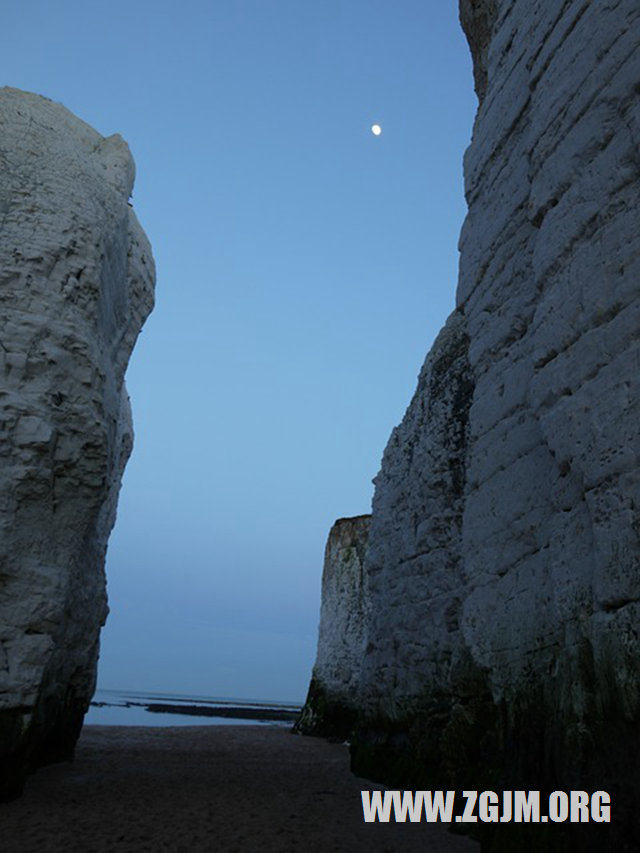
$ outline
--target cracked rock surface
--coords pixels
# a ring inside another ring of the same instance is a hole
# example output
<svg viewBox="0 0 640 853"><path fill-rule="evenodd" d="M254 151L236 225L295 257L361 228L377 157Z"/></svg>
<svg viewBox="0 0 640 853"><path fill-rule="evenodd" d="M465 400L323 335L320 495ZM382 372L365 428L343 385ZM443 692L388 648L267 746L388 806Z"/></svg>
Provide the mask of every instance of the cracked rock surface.
<svg viewBox="0 0 640 853"><path fill-rule="evenodd" d="M460 239L461 258L456 309L429 354L405 417L390 438L376 483L365 570L368 599L365 648L355 702L361 709L352 753L357 773L401 786L443 789L608 790L617 806L615 824L606 838L593 827L557 826L543 837L529 827L529 842L516 827L499 827L500 842L486 850L567 850L578 832L580 850L636 849L639 817L631 792L640 790L640 374L640 7L636 0L460 0L460 16L472 50L479 107L464 167L468 213Z"/></svg>
<svg viewBox="0 0 640 853"><path fill-rule="evenodd" d="M18 793L27 770L41 763L70 756L94 688L100 629L107 615L104 564L108 536L114 523L120 480L132 446L132 424L124 374L134 343L153 303L154 267L150 246L128 201L133 186L134 164L125 141L117 134L106 139L61 106L42 97L2 87L0 99L0 798Z"/></svg>

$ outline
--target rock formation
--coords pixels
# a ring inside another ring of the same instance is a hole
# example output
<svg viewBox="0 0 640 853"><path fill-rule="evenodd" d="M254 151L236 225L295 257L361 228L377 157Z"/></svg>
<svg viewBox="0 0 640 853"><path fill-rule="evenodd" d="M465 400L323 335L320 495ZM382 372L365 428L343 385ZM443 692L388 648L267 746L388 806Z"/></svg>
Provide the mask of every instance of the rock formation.
<svg viewBox="0 0 640 853"><path fill-rule="evenodd" d="M635 0L588 1L461 0L461 15L472 51L479 108L464 166L468 214L462 230L457 307L426 360L412 404L388 443L376 484L365 572L369 607L359 689L352 702L360 710L352 755L357 772L409 787L609 791L615 822L610 826L501 827L485 842L485 850L566 850L575 831L581 850L627 849L637 818L633 792L640 790L640 468L640 240L637 227L640 189L640 8Z"/></svg>
<svg viewBox="0 0 640 853"><path fill-rule="evenodd" d="M326 546L322 579L322 598L316 663L314 667L307 699L301 716L295 727L298 732L343 738L347 737L355 722L358 707L352 703L359 685L361 663L364 652L367 601L364 580L364 563L369 529L370 515L338 519L331 529Z"/></svg>
<svg viewBox="0 0 640 853"><path fill-rule="evenodd" d="M123 376L138 333L153 304L154 267L150 247L129 203L135 169L127 145L119 135L104 138L57 103L7 87L0 91L0 431L0 799L18 793L27 771L38 764L70 756L94 687L100 628L107 615L104 569L106 545L114 521L121 476L132 446L131 414Z"/></svg>

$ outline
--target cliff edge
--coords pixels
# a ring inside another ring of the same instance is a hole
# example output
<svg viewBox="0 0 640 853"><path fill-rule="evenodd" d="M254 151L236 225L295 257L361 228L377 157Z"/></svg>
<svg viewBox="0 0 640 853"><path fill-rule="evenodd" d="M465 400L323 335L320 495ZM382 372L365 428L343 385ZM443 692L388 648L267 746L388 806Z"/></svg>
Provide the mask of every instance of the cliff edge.
<svg viewBox="0 0 640 853"><path fill-rule="evenodd" d="M107 615L104 564L108 536L114 523L120 480L132 446L131 413L123 377L134 343L153 303L154 267L150 246L128 202L133 186L134 164L125 141L118 135L104 138L60 105L33 94L2 87L0 99L0 407L0 800L19 793L27 771L42 763L70 757L94 688L100 629Z"/></svg>

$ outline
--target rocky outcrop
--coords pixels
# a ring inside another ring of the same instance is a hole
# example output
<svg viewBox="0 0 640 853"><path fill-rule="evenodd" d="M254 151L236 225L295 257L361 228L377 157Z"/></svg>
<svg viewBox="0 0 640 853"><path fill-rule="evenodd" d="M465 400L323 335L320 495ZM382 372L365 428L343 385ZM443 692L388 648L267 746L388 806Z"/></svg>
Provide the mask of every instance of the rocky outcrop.
<svg viewBox="0 0 640 853"><path fill-rule="evenodd" d="M105 547L114 521L121 476L132 446L131 414L123 377L135 340L153 304L154 267L150 247L129 203L135 169L127 145L119 135L104 138L57 103L6 87L0 93L0 457L0 798L18 793L28 768L70 755L94 689L100 627L107 615L104 569Z"/></svg>
<svg viewBox="0 0 640 853"><path fill-rule="evenodd" d="M376 483L365 575L370 606L358 698L360 713L352 754L357 772L409 787L508 790L608 790L616 818L611 827L556 825L549 827L485 826L485 850L567 850L575 837L578 850L636 849L637 817L632 792L640 790L640 514L640 244L637 227L640 192L640 8L636 1L461 0L461 15L474 56L476 84L481 100L464 166L468 215L462 231L457 307L430 353L405 418L391 436Z"/></svg>
<svg viewBox="0 0 640 853"><path fill-rule="evenodd" d="M370 521L370 514L337 520L331 529L326 546L322 579L322 597L317 654L307 698L300 717L295 726L296 731L307 734L347 738L352 730L359 708L357 700L361 663L364 652L365 630L368 609L366 588L364 581L364 565Z"/></svg>
<svg viewBox="0 0 640 853"><path fill-rule="evenodd" d="M472 56L475 90L479 100L482 101L486 92L487 86L488 51L498 9L498 0L459 0L459 12L461 25L467 37Z"/></svg>

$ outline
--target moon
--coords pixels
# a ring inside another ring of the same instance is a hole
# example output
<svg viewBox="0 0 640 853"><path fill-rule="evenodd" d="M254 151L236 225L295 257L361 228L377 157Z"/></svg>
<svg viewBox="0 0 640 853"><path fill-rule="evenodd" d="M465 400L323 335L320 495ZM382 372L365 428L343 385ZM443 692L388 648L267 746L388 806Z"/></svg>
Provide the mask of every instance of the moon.
<svg viewBox="0 0 640 853"><path fill-rule="evenodd" d="M381 124L375 123L371 126L371 131L373 135L378 136L382 133L382 129L380 125Z"/></svg>

